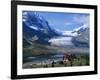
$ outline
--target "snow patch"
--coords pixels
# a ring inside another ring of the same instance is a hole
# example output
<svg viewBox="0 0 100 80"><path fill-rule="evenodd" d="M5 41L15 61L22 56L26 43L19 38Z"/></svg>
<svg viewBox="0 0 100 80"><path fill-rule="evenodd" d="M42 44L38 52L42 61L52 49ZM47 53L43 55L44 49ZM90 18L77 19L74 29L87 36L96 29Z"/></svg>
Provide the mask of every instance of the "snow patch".
<svg viewBox="0 0 100 80"><path fill-rule="evenodd" d="M88 28L87 24L84 24L84 25L73 30L74 31L79 31L80 29L84 29Z"/></svg>
<svg viewBox="0 0 100 80"><path fill-rule="evenodd" d="M33 37L32 36L32 41L35 41L39 39L36 35Z"/></svg>
<svg viewBox="0 0 100 80"><path fill-rule="evenodd" d="M33 29L38 30L38 28L34 26L28 26Z"/></svg>
<svg viewBox="0 0 100 80"><path fill-rule="evenodd" d="M76 33L72 33L72 31L63 31L62 34L63 35L75 36L79 35L75 32Z"/></svg>

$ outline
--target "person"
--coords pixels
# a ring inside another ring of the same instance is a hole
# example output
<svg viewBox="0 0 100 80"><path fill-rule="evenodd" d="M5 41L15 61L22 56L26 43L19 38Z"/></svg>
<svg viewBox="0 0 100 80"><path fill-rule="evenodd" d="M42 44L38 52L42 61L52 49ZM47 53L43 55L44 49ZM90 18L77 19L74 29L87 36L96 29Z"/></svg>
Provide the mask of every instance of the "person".
<svg viewBox="0 0 100 80"><path fill-rule="evenodd" d="M53 68L55 63L55 62L53 60L52 65Z"/></svg>
<svg viewBox="0 0 100 80"><path fill-rule="evenodd" d="M67 55L66 53L63 57L63 61L68 61L69 57L68 53Z"/></svg>

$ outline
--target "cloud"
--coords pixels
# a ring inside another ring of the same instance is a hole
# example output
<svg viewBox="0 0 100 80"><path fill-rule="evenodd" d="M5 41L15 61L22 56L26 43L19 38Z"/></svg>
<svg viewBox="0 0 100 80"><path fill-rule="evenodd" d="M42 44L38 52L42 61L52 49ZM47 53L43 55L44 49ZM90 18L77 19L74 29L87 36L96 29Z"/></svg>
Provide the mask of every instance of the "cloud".
<svg viewBox="0 0 100 80"><path fill-rule="evenodd" d="M89 15L85 16L85 15L80 16L76 15L78 16L74 16L72 21L75 23L88 24L90 24L90 16Z"/></svg>
<svg viewBox="0 0 100 80"><path fill-rule="evenodd" d="M67 25L72 25L74 23L70 22L67 22L63 25L69 26Z"/></svg>

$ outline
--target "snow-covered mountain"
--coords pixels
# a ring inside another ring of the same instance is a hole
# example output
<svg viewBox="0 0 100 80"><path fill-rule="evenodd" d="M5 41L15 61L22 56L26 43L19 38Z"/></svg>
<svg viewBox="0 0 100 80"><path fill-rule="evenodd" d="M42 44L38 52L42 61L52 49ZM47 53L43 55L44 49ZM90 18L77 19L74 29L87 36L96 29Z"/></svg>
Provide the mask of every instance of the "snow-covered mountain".
<svg viewBox="0 0 100 80"><path fill-rule="evenodd" d="M56 31L52 29L49 25L48 21L47 21L42 17L35 12L31 11L23 11L23 40L26 40L24 42L28 41L26 42L32 44L33 42L41 44L49 44L48 40L53 37L55 36L59 36L59 34L55 32Z"/></svg>
<svg viewBox="0 0 100 80"><path fill-rule="evenodd" d="M89 27L88 25L84 25L78 28L71 31L64 31L56 30L52 29L47 20L46 20L41 16L37 13L32 11L23 11L23 41L24 46L30 45L34 43L37 43L45 45L63 46L81 47L89 47Z"/></svg>
<svg viewBox="0 0 100 80"><path fill-rule="evenodd" d="M70 46L74 47L72 46L77 47L89 47L89 26L88 25L84 25L80 27L71 31L58 31L57 29L58 32L62 34L62 36L57 38L53 38L48 41L51 42L51 45L60 46Z"/></svg>
<svg viewBox="0 0 100 80"><path fill-rule="evenodd" d="M86 42L88 43L89 41L89 27L86 25L84 25L78 29L77 29L73 32L77 32L79 34L75 37L77 41Z"/></svg>

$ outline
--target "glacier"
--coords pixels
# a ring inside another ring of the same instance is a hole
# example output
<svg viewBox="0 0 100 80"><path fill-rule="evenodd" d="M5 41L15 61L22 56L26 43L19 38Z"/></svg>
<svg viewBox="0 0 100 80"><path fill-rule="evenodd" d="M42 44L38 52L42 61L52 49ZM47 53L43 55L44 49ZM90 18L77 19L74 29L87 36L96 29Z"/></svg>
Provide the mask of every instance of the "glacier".
<svg viewBox="0 0 100 80"><path fill-rule="evenodd" d="M58 37L50 39L49 42L51 42L51 45L58 46L68 46L81 47L89 47L89 27L86 25L84 25L80 27L71 31L61 31L62 35L62 37Z"/></svg>

